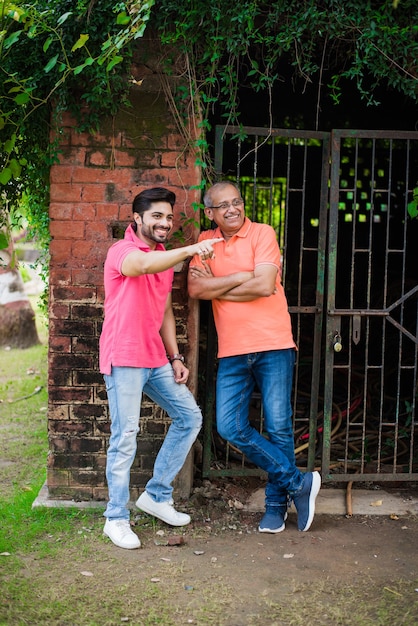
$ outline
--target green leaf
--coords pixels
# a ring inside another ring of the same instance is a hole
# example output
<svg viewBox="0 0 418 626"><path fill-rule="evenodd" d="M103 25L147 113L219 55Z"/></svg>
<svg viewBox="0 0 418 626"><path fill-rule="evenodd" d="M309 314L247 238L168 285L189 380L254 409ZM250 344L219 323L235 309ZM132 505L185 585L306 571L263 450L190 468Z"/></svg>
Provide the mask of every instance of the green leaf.
<svg viewBox="0 0 418 626"><path fill-rule="evenodd" d="M11 154L15 146L16 139L16 135L14 133L11 138L4 142L4 150L7 154Z"/></svg>
<svg viewBox="0 0 418 626"><path fill-rule="evenodd" d="M0 249L4 249L8 247L9 243L9 241L5 233L1 231L0 232Z"/></svg>
<svg viewBox="0 0 418 626"><path fill-rule="evenodd" d="M94 62L94 58L90 57L88 57L84 63L78 66L74 69L74 74L77 75L82 72L83 69L87 66L89 66L93 64Z"/></svg>
<svg viewBox="0 0 418 626"><path fill-rule="evenodd" d="M14 5L10 5L10 8L7 14L7 17L14 20L14 21L19 22L22 17L25 16L25 11L22 9Z"/></svg>
<svg viewBox="0 0 418 626"><path fill-rule="evenodd" d="M3 129L5 125L5 121L4 118L0 117L0 130L2 130Z"/></svg>
<svg viewBox="0 0 418 626"><path fill-rule="evenodd" d="M409 216L413 219L418 217L418 206L416 201L413 201L408 204L407 209Z"/></svg>
<svg viewBox="0 0 418 626"><path fill-rule="evenodd" d="M21 105L26 104L30 99L30 95L29 93L25 91L17 95L14 99L14 101L17 103L15 104Z"/></svg>
<svg viewBox="0 0 418 626"><path fill-rule="evenodd" d="M29 39L34 39L37 34L37 27L36 25L32 25L27 32L27 35Z"/></svg>
<svg viewBox="0 0 418 626"><path fill-rule="evenodd" d="M57 54L53 57L52 57L44 68L44 72L47 73L56 65L58 58L58 54Z"/></svg>
<svg viewBox="0 0 418 626"><path fill-rule="evenodd" d="M117 15L116 23L119 25L125 25L129 24L130 20L131 19L129 15L127 15L125 11L123 11Z"/></svg>
<svg viewBox="0 0 418 626"><path fill-rule="evenodd" d="M48 37L44 43L43 47L43 51L46 53L53 40L52 36Z"/></svg>
<svg viewBox="0 0 418 626"><path fill-rule="evenodd" d="M71 10L70 12L67 12L60 16L60 17L58 20L57 25L60 26L65 22L70 15L72 15L72 14Z"/></svg>
<svg viewBox="0 0 418 626"><path fill-rule="evenodd" d="M21 166L16 159L11 159L9 165L10 165L10 169L12 173L13 178L19 178L21 174L22 168Z"/></svg>
<svg viewBox="0 0 418 626"><path fill-rule="evenodd" d="M73 52L78 49L83 47L89 38L89 35L87 34L81 34L78 40L73 46L71 49L72 53Z"/></svg>
<svg viewBox="0 0 418 626"><path fill-rule="evenodd" d="M136 39L143 36L144 33L146 28L146 23L143 23L139 28L135 34L134 37L134 39Z"/></svg>
<svg viewBox="0 0 418 626"><path fill-rule="evenodd" d="M108 64L106 68L106 69L108 72L117 64L123 61L123 57L121 56L114 56Z"/></svg>
<svg viewBox="0 0 418 626"><path fill-rule="evenodd" d="M12 177L12 173L10 169L11 168L4 168L0 173L0 183L4 185L5 185L9 182Z"/></svg>
<svg viewBox="0 0 418 626"><path fill-rule="evenodd" d="M18 30L13 33L8 37L5 39L4 44L3 43L5 49L9 49L19 38L22 32L22 30Z"/></svg>
<svg viewBox="0 0 418 626"><path fill-rule="evenodd" d="M102 51L104 51L108 49L112 44L112 40L109 38L103 43L101 47Z"/></svg>

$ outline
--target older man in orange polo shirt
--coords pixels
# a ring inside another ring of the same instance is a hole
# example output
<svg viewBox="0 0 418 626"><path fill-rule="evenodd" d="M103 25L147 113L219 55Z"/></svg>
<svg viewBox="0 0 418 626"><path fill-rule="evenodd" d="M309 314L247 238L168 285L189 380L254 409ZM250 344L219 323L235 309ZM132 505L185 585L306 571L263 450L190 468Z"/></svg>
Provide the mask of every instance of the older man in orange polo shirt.
<svg viewBox="0 0 418 626"><path fill-rule="evenodd" d="M245 215L244 202L237 187L227 180L213 185L204 195L205 215L217 225L216 229L200 233L199 242L223 236L224 242L217 244L216 257L205 260L194 258L191 262L189 272L189 293L192 298L212 300L215 323L218 335L218 353L219 361L216 390L216 415L218 433L242 451L248 459L268 473L265 500L265 513L259 525L259 532L276 533L284 531L289 500L293 500L298 516L298 529L308 531L314 517L315 501L322 481L318 472L301 472L295 464L291 396L296 347L293 339L289 311L280 276L280 253L274 229L268 225L251 222ZM264 412L264 428L268 439L250 425L249 412L251 396L256 385L261 393Z"/></svg>

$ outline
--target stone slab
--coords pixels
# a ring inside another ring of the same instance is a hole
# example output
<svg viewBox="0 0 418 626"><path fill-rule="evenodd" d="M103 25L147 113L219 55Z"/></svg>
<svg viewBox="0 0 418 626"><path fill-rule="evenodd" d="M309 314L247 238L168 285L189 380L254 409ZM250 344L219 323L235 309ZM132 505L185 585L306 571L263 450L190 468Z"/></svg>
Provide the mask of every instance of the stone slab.
<svg viewBox="0 0 418 626"><path fill-rule="evenodd" d="M377 490L355 489L355 487L351 489L352 515L395 515L399 516L412 514L418 516L418 496L405 496L389 493L382 489ZM316 510L314 514L347 515L346 489L323 488L318 495L316 502ZM58 500L49 498L47 485L44 484L31 507L67 508L94 509L104 510L107 502L91 501ZM265 492L263 488L252 493L244 506L244 510L250 512L263 512ZM134 503L130 504L134 509ZM294 504L290 510L294 510Z"/></svg>
<svg viewBox="0 0 418 626"><path fill-rule="evenodd" d="M351 493L352 515L407 515L411 514L418 515L418 495L405 497L386 492L382 489L376 490L357 489L353 486ZM322 488L317 497L316 501L315 514L325 514L346 515L348 511L346 497L347 491L343 489ZM250 497L245 505L244 510L252 512L264 512L264 500L265 496L264 489L257 489ZM291 511L295 509L292 503Z"/></svg>
<svg viewBox="0 0 418 626"><path fill-rule="evenodd" d="M106 506L106 502L96 501L83 501L65 500L49 498L49 493L47 485L45 483L40 490L38 495L32 504L32 508L40 507L55 508L67 508L92 509L99 509L104 510Z"/></svg>

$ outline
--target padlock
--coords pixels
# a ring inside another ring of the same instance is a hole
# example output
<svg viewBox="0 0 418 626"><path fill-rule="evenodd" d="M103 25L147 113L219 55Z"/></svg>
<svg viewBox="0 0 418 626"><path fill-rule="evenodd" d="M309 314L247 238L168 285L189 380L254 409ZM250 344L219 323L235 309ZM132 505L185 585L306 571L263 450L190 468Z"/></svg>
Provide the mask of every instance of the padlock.
<svg viewBox="0 0 418 626"><path fill-rule="evenodd" d="M335 352L340 352L342 349L341 337L339 333L336 333L334 337L333 347Z"/></svg>

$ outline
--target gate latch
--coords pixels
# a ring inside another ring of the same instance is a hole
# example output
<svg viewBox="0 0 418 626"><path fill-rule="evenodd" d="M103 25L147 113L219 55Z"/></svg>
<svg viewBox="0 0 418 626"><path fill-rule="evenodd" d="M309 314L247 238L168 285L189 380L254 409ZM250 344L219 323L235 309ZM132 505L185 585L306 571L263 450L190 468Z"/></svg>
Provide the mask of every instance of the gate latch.
<svg viewBox="0 0 418 626"><path fill-rule="evenodd" d="M361 328L361 316L359 315L354 315L352 318L352 339L354 344L356 345L358 344L360 340Z"/></svg>

